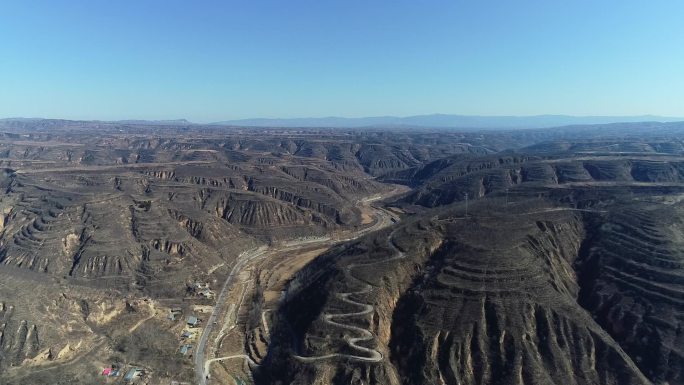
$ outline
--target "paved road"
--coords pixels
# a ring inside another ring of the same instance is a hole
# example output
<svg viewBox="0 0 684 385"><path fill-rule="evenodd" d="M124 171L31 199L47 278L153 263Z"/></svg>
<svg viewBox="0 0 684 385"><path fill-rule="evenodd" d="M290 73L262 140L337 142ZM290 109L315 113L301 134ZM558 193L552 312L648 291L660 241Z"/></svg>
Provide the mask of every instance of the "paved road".
<svg viewBox="0 0 684 385"><path fill-rule="evenodd" d="M222 307L225 305L225 297L232 287L240 272L244 266L253 260L265 254L269 250L266 248L259 248L248 252L240 256L230 272L216 301L216 303L199 339L196 349L196 353L194 357L195 363L195 368L198 384L202 385L206 385L206 375L204 369L204 362L206 345L214 324L221 312Z"/></svg>

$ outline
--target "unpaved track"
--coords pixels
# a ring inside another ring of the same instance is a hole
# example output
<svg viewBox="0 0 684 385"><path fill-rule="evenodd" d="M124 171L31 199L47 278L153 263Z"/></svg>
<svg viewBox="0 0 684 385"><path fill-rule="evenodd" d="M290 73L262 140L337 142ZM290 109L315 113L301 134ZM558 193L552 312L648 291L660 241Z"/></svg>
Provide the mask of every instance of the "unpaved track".
<svg viewBox="0 0 684 385"><path fill-rule="evenodd" d="M266 336L268 336L270 335L269 326L265 314L271 310L269 309L268 309L261 312L261 317L264 330Z"/></svg>
<svg viewBox="0 0 684 385"><path fill-rule="evenodd" d="M149 302L151 303L148 303L149 309L151 313L149 316L139 321L129 329L129 333L133 333L136 330L144 323L149 320L153 318L157 315L157 311L153 303Z"/></svg>
<svg viewBox="0 0 684 385"><path fill-rule="evenodd" d="M84 165L51 168L37 169L18 169L14 171L18 174L35 174L44 173L67 172L79 172L100 171L104 171L124 169L150 168L157 167L161 167L173 165L185 165L206 164L213 163L210 161L168 161L170 162L156 163L130 163L126 164L104 165L82 166Z"/></svg>
<svg viewBox="0 0 684 385"><path fill-rule="evenodd" d="M231 359L240 358L245 359L248 363L252 365L256 365L256 364L248 355L244 354L235 354L237 355L233 355L224 357L219 357L207 360L206 359L205 366L205 370L207 373L209 369L209 365L214 362L223 361Z"/></svg>
<svg viewBox="0 0 684 385"><path fill-rule="evenodd" d="M341 293L337 293L337 297L342 301L361 308L359 311L348 313L324 314L324 322L334 326L355 332L361 335L360 337L351 337L345 336L344 339L348 346L366 355L356 355L335 353L317 356L303 357L305 356L295 356L295 358L303 362L313 362L335 358L341 358L358 361L367 362L379 362L383 360L383 355L379 351L361 346L357 343L374 340L375 336L371 331L349 324L338 321L342 319L365 316L372 313L375 309L373 305L356 301L349 297L369 293L374 287L354 276L352 272L355 268L385 263L406 258L405 254L396 247L393 241L394 231L388 237L387 241L388 245L394 252L392 257L377 261L359 264L352 263L346 267L345 274L351 279L361 284L364 288L358 291Z"/></svg>
<svg viewBox="0 0 684 385"><path fill-rule="evenodd" d="M597 213L607 213L607 210L589 209L584 209L568 207L556 207L554 208L550 208L532 211L524 212L511 212L508 214L513 214L517 216L527 215L531 215L543 213L566 211L578 212ZM462 220L467 218L465 217L449 217L438 219L436 216L431 219L441 222L446 222L456 220ZM468 218L489 219L495 219L502 218L499 216L469 215Z"/></svg>

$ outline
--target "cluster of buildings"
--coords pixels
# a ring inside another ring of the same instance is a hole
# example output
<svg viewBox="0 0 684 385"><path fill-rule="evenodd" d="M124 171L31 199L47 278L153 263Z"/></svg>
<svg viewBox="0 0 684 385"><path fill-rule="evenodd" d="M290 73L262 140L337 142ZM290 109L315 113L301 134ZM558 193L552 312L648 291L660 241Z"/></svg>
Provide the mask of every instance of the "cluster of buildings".
<svg viewBox="0 0 684 385"><path fill-rule="evenodd" d="M144 370L140 368L134 368L136 367L129 369L124 377L124 381L128 382L132 382L143 376L144 376Z"/></svg>
<svg viewBox="0 0 684 385"><path fill-rule="evenodd" d="M180 354L185 355L191 354L193 346L190 342L196 335L196 331L191 330L197 328L201 324L202 320L194 315L189 315L185 320L186 329L185 327L181 333L180 340L183 342L180 347ZM182 317L182 309L179 307L172 307L169 311L168 320L175 321L181 317Z"/></svg>
<svg viewBox="0 0 684 385"><path fill-rule="evenodd" d="M114 365L111 367L106 367L102 369L101 375L108 377L118 377L120 374L120 370L117 366L116 368Z"/></svg>
<svg viewBox="0 0 684 385"><path fill-rule="evenodd" d="M201 321L198 317L192 315L187 317L186 322L187 326L192 329L196 328L200 325ZM196 333L192 330L184 329L180 337L182 341L188 341L194 338ZM181 345L180 349L180 353L185 356L186 355L191 354L192 349L194 345L187 343Z"/></svg>
<svg viewBox="0 0 684 385"><path fill-rule="evenodd" d="M208 283L194 282L189 285L189 291L193 293L196 296L207 299L213 299L215 295L214 291L210 289L210 288Z"/></svg>
<svg viewBox="0 0 684 385"><path fill-rule="evenodd" d="M126 368L126 365L120 364L113 364L103 368L101 372L102 376L109 378L123 377L123 382L132 384L136 383L144 378L146 374L145 369L138 367L130 367ZM188 315L185 319L184 327L180 335L181 344L179 350L180 354L184 356L192 355L194 346L192 342L198 333L197 329L203 321L195 315ZM183 318L183 308L179 306L174 306L169 309L169 313L167 317L170 321L177 321ZM210 298L213 296L213 292L208 288L208 284L200 284L198 283L194 286L197 290L198 295ZM186 382L182 382L172 381L172 385L190 385ZM200 293L207 293L206 296Z"/></svg>
<svg viewBox="0 0 684 385"><path fill-rule="evenodd" d="M101 375L107 377L118 377L124 374L123 377L124 382L129 383L133 383L145 376L145 370L141 368L137 367L131 367L126 371L123 365L117 364L112 364L111 366L103 368Z"/></svg>

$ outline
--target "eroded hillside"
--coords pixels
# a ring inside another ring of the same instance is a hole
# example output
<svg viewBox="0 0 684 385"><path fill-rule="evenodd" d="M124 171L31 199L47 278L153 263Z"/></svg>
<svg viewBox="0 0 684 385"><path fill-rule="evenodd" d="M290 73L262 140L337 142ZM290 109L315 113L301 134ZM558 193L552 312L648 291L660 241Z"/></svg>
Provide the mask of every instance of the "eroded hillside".
<svg viewBox="0 0 684 385"><path fill-rule="evenodd" d="M678 384L684 382L683 317L684 163L680 124L624 126L630 137L615 137L622 127L575 127L507 132L446 132L398 130L248 129L208 126L38 120L0 122L0 189L0 384L79 384L124 380L101 376L106 369L143 370L139 381L150 384L186 383L327 384Z"/></svg>
<svg viewBox="0 0 684 385"><path fill-rule="evenodd" d="M457 156L429 164L408 174L417 190L389 206L416 214L400 226L366 238L321 258L303 269L293 291L288 293L277 319L278 334L263 365L256 370L262 383L284 383L385 384L536 384L540 383L607 384L680 383L684 377L682 366L682 305L684 266L679 244L684 230L680 218L683 213L681 159L674 154L583 154L539 156L532 153L490 157ZM466 218L466 193L470 199Z"/></svg>

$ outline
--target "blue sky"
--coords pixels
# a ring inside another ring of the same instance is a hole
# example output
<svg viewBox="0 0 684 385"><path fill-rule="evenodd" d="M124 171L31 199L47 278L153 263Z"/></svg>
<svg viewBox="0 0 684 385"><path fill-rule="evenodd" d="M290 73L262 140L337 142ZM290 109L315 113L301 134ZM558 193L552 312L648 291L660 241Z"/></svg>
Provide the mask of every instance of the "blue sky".
<svg viewBox="0 0 684 385"><path fill-rule="evenodd" d="M188 119L200 122L253 117L281 117L405 115L444 113L496 115L569 114L578 115L630 115L653 114L684 117L684 1L581 0L476 0L464 1L298 0L260 1L116 0L59 1L1 0L0 5L0 117L18 116L81 119Z"/></svg>

